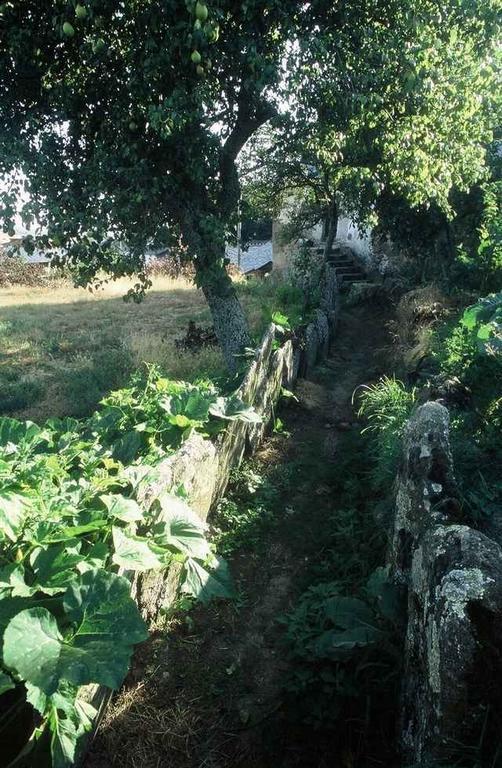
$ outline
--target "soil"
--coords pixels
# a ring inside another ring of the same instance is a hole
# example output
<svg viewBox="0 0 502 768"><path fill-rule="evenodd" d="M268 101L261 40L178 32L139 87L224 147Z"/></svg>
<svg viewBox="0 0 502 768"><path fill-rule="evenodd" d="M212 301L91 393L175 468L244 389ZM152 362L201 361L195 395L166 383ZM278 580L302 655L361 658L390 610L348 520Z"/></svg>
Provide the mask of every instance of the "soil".
<svg viewBox="0 0 502 768"><path fill-rule="evenodd" d="M294 492L283 499L281 518L257 546L240 548L231 559L231 568L239 593L238 601L201 606L169 618L166 626L154 630L149 641L138 649L131 675L107 713L86 761L86 768L278 768L391 766L392 760L381 748L362 754L355 743L344 743L299 724L291 724L285 702L284 685L289 663L283 644L284 626L276 619L291 610L305 586L305 575L319 555L319 538L325 516L336 511L328 470L336 460L344 434L359 430L351 398L358 386L373 381L386 372L387 314L380 308L364 305L344 311L331 353L310 381L299 380L296 390L299 402L288 405L281 414L287 433L269 436L254 459L254 467L294 467L298 474Z"/></svg>

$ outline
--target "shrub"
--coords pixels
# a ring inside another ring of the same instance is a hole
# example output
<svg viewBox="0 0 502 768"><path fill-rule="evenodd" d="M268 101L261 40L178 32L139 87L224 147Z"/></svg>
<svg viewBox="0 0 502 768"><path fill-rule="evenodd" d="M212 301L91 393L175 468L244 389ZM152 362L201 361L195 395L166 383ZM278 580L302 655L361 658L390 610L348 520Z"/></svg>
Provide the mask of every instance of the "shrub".
<svg viewBox="0 0 502 768"><path fill-rule="evenodd" d="M67 281L71 278L68 273L60 269L52 268L45 264L27 262L19 256L7 256L0 254L0 287L8 287L14 285L23 285L33 287L45 287Z"/></svg>

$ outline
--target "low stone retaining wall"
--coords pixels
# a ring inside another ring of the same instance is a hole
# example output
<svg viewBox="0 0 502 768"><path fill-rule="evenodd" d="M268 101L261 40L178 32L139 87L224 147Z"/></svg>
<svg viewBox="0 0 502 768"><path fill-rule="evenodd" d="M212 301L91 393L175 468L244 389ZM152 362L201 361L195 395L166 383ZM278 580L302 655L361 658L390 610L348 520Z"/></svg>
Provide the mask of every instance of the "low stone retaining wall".
<svg viewBox="0 0 502 768"><path fill-rule="evenodd" d="M502 668L502 550L499 544L463 522L455 482L449 440L449 418L447 409L435 401L418 408L408 423L404 438L402 467L398 478L396 509L389 556L389 565L394 578L407 592L407 627L405 639L400 731L401 746L405 765L421 767L452 764L461 753L480 744L483 732L489 740L490 729L500 729Z"/></svg>
<svg viewBox="0 0 502 768"><path fill-rule="evenodd" d="M308 324L298 345L294 349L292 340L283 341L283 333L272 324L267 330L242 383L236 393L241 400L253 406L262 418L261 424L247 424L239 421L231 422L226 430L214 443L193 432L179 450L157 466L157 480L144 490L138 501L147 503L149 497L182 485L186 491L191 508L205 521L211 508L224 494L232 468L238 466L245 454L254 452L262 440L273 415L283 387L292 388L298 376L307 377L312 369L327 353L335 330L339 309L339 298L336 274L331 265L326 265L322 279L320 307L316 311L314 320ZM145 619L150 622L157 617L161 608L170 605L176 594L180 568L172 567L162 572L150 572L137 575L130 574L133 595ZM111 695L110 690L97 686L89 686L82 692L85 699L98 709L98 723Z"/></svg>

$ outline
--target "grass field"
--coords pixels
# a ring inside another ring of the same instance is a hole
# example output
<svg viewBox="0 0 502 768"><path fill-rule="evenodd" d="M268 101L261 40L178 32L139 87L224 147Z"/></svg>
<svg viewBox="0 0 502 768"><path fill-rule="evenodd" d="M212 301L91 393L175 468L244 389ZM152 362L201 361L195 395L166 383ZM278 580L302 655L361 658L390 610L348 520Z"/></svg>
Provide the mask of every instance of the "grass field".
<svg viewBox="0 0 502 768"><path fill-rule="evenodd" d="M126 383L132 371L145 361L160 363L170 377L190 380L221 375L225 371L219 348L206 348L197 353L179 352L173 341L185 334L189 319L203 325L210 325L209 312L202 293L187 281L156 276L153 286L141 304L125 303L122 298L132 283L120 279L95 294L63 283L49 288L16 287L0 288L0 414L40 421L47 417L73 415L82 416L91 412L103 394ZM255 293L243 284L242 297L253 331L258 335L264 327L263 288Z"/></svg>

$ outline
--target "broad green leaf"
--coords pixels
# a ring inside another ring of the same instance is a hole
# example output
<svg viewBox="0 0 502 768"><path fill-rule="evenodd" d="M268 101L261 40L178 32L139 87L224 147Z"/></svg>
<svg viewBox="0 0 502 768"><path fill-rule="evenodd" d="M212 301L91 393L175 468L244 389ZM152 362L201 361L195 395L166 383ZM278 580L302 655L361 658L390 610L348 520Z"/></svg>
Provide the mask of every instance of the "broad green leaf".
<svg viewBox="0 0 502 768"><path fill-rule="evenodd" d="M360 625L344 630L330 630L321 634L312 644L312 650L315 656L338 658L340 653L344 654L357 648L364 647L375 643L382 639L383 633L377 628L373 626Z"/></svg>
<svg viewBox="0 0 502 768"><path fill-rule="evenodd" d="M16 542L21 532L31 507L31 500L26 496L6 490L0 490L0 540L6 537L12 541Z"/></svg>
<svg viewBox="0 0 502 768"><path fill-rule="evenodd" d="M48 594L55 594L64 591L74 576L76 567L84 558L75 548L64 544L55 544L34 550L29 560L34 571L34 582L40 589Z"/></svg>
<svg viewBox="0 0 502 768"><path fill-rule="evenodd" d="M73 540L77 537L98 531L109 526L109 521L105 519L96 519L94 521L81 525L63 527L59 524L55 524L50 532L46 532L42 535L37 535L37 542L42 545L59 543Z"/></svg>
<svg viewBox="0 0 502 768"><path fill-rule="evenodd" d="M37 589L26 584L25 577L25 568L19 563L16 568L14 568L10 576L10 584L12 588L12 597L28 597L35 593Z"/></svg>
<svg viewBox="0 0 502 768"><path fill-rule="evenodd" d="M51 726L51 746L52 768L68 768L74 764L78 739L79 735L76 725L72 718L66 716L60 717L56 709L52 715L50 722Z"/></svg>
<svg viewBox="0 0 502 768"><path fill-rule="evenodd" d="M156 504L160 505L162 521L153 528L156 543L173 548L192 557L204 560L208 557L210 550L205 534L206 526L184 500L171 494L165 493L156 500Z"/></svg>
<svg viewBox="0 0 502 768"><path fill-rule="evenodd" d="M228 398L218 397L214 403L209 407L209 413L214 417L229 421L242 421L248 423L261 423L263 418L256 412L252 406L247 405L234 394Z"/></svg>
<svg viewBox="0 0 502 768"><path fill-rule="evenodd" d="M360 599L348 597L333 597L326 601L325 610L325 614L335 626L347 629L368 624L369 626L374 620L374 614L370 607Z"/></svg>
<svg viewBox="0 0 502 768"><path fill-rule="evenodd" d="M1 639L7 626L12 619L17 614L24 610L29 608L42 607L49 609L56 614L61 613L62 607L62 600L58 597L52 597L37 599L30 597L8 597L0 600L0 651L1 649Z"/></svg>
<svg viewBox="0 0 502 768"><path fill-rule="evenodd" d="M472 330L480 323L484 324L501 319L502 311L502 292L490 295L479 300L476 304L469 307L463 313L461 322L465 328Z"/></svg>
<svg viewBox="0 0 502 768"><path fill-rule="evenodd" d="M109 516L126 522L131 522L138 521L143 519L143 511L137 502L133 499L123 497L125 496L109 494L100 496L101 501L104 503L108 511Z"/></svg>
<svg viewBox="0 0 502 768"><path fill-rule="evenodd" d="M48 721L52 733L51 746L52 768L69 768L74 765L79 738L92 727L92 720L96 713L93 707L81 706L76 699L76 690L64 682L55 693L48 699Z"/></svg>
<svg viewBox="0 0 502 768"><path fill-rule="evenodd" d="M45 712L47 704L47 697L45 693L38 687L26 681L25 682L26 694L26 698L27 702L31 704L42 716Z"/></svg>
<svg viewBox="0 0 502 768"><path fill-rule="evenodd" d="M189 427L197 424L197 422L189 418L183 414L179 414L175 415L168 416L169 423L173 425L182 429L185 429Z"/></svg>
<svg viewBox="0 0 502 768"><path fill-rule="evenodd" d="M112 531L114 547L113 562L118 565L128 570L137 571L144 571L163 568L168 564L169 560L166 553L149 539L131 534L121 528L113 527Z"/></svg>
<svg viewBox="0 0 502 768"><path fill-rule="evenodd" d="M112 642L134 644L145 640L148 636L144 622L132 597L130 582L125 578L103 570L97 569L85 573L68 587L64 597L63 603L68 619L78 624L78 635L80 639L85 635L108 638Z"/></svg>
<svg viewBox="0 0 502 768"><path fill-rule="evenodd" d="M94 682L113 688L118 688L126 675L133 645L118 642L114 639L95 639L92 635L79 637L78 632L69 640L64 640L58 629L56 619L45 608L33 608L19 612L9 623L4 634L3 654L5 666L17 673L20 677L39 688L47 695L55 693L61 680L66 680L78 686Z"/></svg>
<svg viewBox="0 0 502 768"><path fill-rule="evenodd" d="M112 454L114 458L119 460L124 464L129 464L139 455L145 444L143 434L131 429L114 443L112 450Z"/></svg>
<svg viewBox="0 0 502 768"><path fill-rule="evenodd" d="M33 440L43 431L39 426L30 421L22 422L16 419L3 416L0 420L0 448L10 443L17 446L22 442L29 443Z"/></svg>
<svg viewBox="0 0 502 768"><path fill-rule="evenodd" d="M274 324L284 330L291 330L289 319L287 316L276 310L272 315L271 319Z"/></svg>
<svg viewBox="0 0 502 768"><path fill-rule="evenodd" d="M204 603L208 602L214 598L235 598L235 590L231 576L229 572L227 563L221 558L215 558L216 563L214 568L209 569L203 564L192 558L188 558L185 564L184 573L184 578L181 584L180 591L184 593L189 594Z"/></svg>

